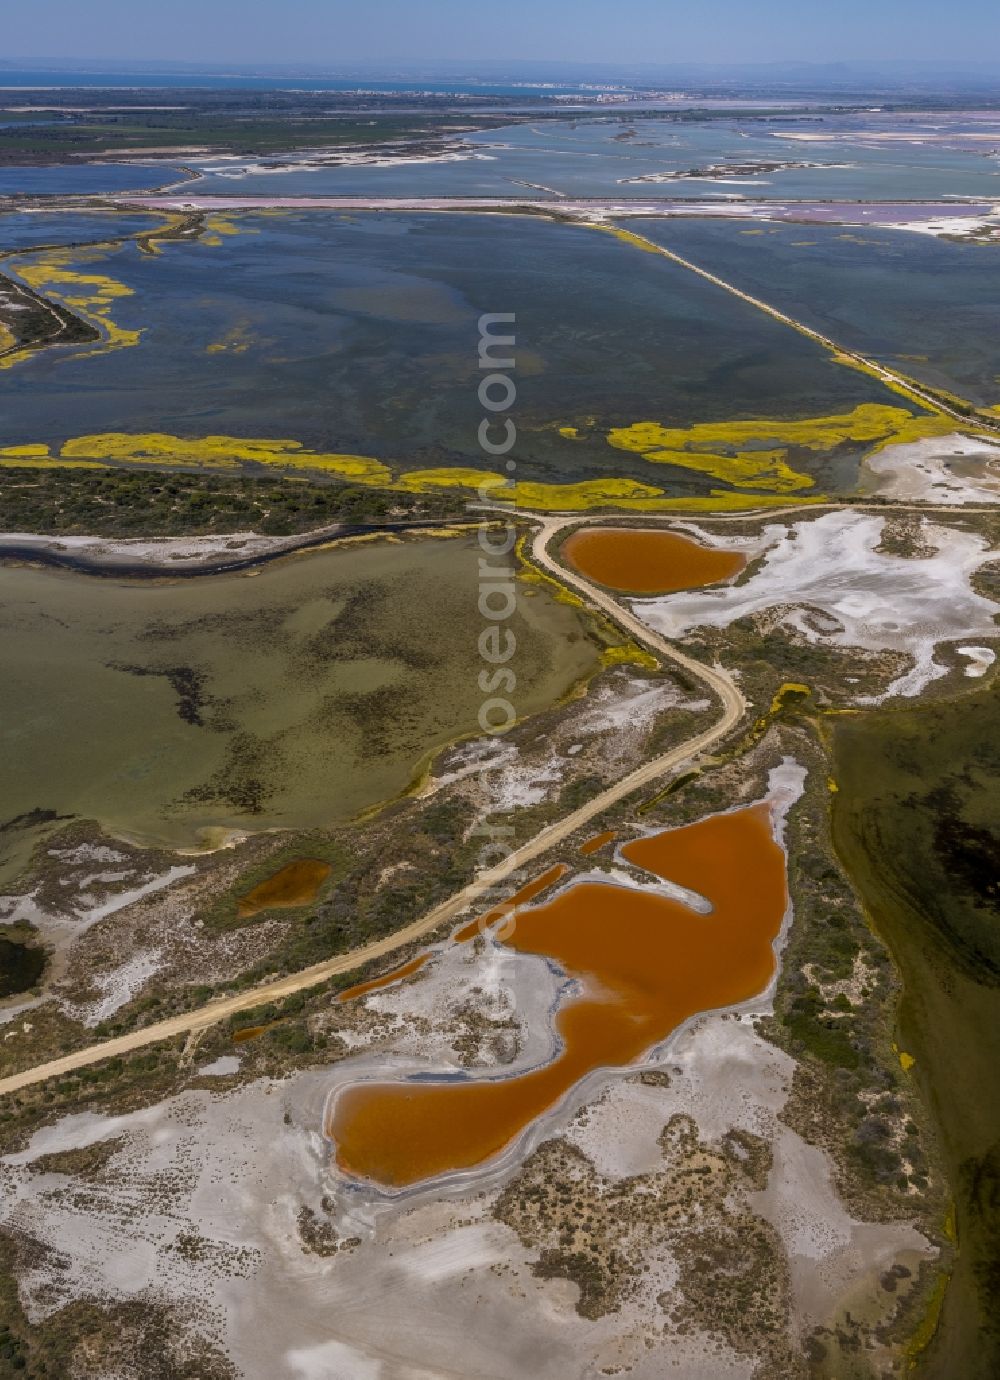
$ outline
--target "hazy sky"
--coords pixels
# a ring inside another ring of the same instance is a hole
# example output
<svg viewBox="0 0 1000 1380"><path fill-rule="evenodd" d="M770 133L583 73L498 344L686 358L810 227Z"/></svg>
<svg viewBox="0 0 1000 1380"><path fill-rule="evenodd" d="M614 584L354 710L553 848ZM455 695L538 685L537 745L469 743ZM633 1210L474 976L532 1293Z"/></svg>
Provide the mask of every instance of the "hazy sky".
<svg viewBox="0 0 1000 1380"><path fill-rule="evenodd" d="M396 62L441 59L527 59L599 62L751 62L792 59L822 62L841 59L987 61L1000 59L1000 5L990 0L808 0L150 0L8 0L0 42L0 57L104 58L330 65L362 60Z"/></svg>

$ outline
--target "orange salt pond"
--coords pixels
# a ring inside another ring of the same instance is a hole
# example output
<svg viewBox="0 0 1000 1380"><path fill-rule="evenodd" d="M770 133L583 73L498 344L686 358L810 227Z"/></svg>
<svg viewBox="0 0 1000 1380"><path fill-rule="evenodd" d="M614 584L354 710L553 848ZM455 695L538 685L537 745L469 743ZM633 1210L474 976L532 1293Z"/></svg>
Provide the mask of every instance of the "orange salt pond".
<svg viewBox="0 0 1000 1380"><path fill-rule="evenodd" d="M517 906L526 904L566 874L571 869L565 864L556 864L538 877L529 882L506 901L500 904L482 916L467 924L457 931L454 938L457 943L465 943L510 914Z"/></svg>
<svg viewBox="0 0 1000 1380"><path fill-rule="evenodd" d="M380 976L345 989L338 994L337 1001L344 1002L388 986L407 977L420 970L429 959L431 954L425 952L406 963Z"/></svg>
<svg viewBox="0 0 1000 1380"><path fill-rule="evenodd" d="M730 578L745 566L746 558L740 553L707 547L688 537L671 531L625 528L584 527L571 534L560 550L569 564L581 574L613 590L638 594L660 594L702 586Z"/></svg>
<svg viewBox="0 0 1000 1380"><path fill-rule="evenodd" d="M616 831L612 830L606 830L586 840L580 847L579 851L583 856L588 856L598 851L608 843L614 840L616 836Z"/></svg>
<svg viewBox="0 0 1000 1380"><path fill-rule="evenodd" d="M249 891L239 901L237 915L239 919L250 918L266 910L280 908L292 908L312 903L316 898L321 887L333 871L330 864L317 859L304 858L293 861Z"/></svg>
<svg viewBox="0 0 1000 1380"><path fill-rule="evenodd" d="M520 1075L446 1082L425 1080L360 1082L346 1087L335 1100L328 1129L342 1170L394 1189L482 1164L508 1146L521 1132L595 1069L630 1065L690 1016L746 1000L765 989L776 967L772 944L779 932L786 904L785 856L772 834L768 807L758 805L629 843L621 851L630 861L709 899L712 913L699 915L679 901L637 890L597 883L579 883L538 907L519 913L507 946L518 953L544 955L580 984L580 992L563 1004L556 1017L557 1053L550 1063Z"/></svg>

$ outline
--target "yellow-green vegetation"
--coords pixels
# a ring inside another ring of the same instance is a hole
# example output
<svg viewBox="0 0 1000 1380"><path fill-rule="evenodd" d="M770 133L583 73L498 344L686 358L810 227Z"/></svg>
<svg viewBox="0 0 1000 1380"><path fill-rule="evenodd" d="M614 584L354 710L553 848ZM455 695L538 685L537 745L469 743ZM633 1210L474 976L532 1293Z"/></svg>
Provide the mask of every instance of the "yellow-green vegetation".
<svg viewBox="0 0 1000 1380"><path fill-rule="evenodd" d="M149 465L232 470L246 464L340 476L357 484L410 494L426 494L449 489L465 489L475 494L485 487L500 490L516 507L540 511L582 511L611 506L629 511L738 511L785 504L790 500L783 494L745 494L716 489L703 496L677 498L660 488L629 479L608 477L565 484L527 482L511 485L504 476L491 471L460 467L420 470L394 474L390 466L374 457L312 450L295 440L244 438L222 435L186 438L164 433L124 433L110 432L76 437L53 449L42 443L0 449L0 466L16 464L50 468L63 465Z"/></svg>
<svg viewBox="0 0 1000 1380"><path fill-rule="evenodd" d="M203 223L203 232L200 238L202 243L215 247L222 246L223 238L243 234L255 234L259 233L256 229L248 228L245 224L237 225L233 219L219 214L205 216Z"/></svg>
<svg viewBox="0 0 1000 1380"><path fill-rule="evenodd" d="M628 641L617 646L609 647L604 650L601 655L601 665L605 668L618 665L629 664L636 665L644 669L657 670L659 665L655 657L632 641Z"/></svg>
<svg viewBox="0 0 1000 1380"><path fill-rule="evenodd" d="M5 335L0 342L0 369L8 369L29 358L35 353L29 346L18 350L14 348L15 342L12 333L4 326Z"/></svg>
<svg viewBox="0 0 1000 1380"><path fill-rule="evenodd" d="M809 686L803 683L791 682L784 682L772 698L771 709L772 714L780 713L787 705L795 703L809 696L811 692Z"/></svg>
<svg viewBox="0 0 1000 1380"><path fill-rule="evenodd" d="M1000 1375L1000 1338L994 1325L1000 1264L1000 1107L982 1091L993 1086L1000 1049L1000 954L996 862L1000 823L1000 793L997 789L1000 733L1000 700L995 682L972 694L890 711L881 709L837 721L833 738L835 769L842 790L832 799L835 844L877 930L891 949L904 986L895 1035L902 1082L917 1086L933 1116L955 1207L957 1253L948 1284L938 1279L940 1296L916 1335L912 1354L918 1373L929 1380ZM913 1060L902 1078L903 1051Z"/></svg>
<svg viewBox="0 0 1000 1380"><path fill-rule="evenodd" d="M102 342L98 350L122 348L138 344L142 331L124 328L113 319L112 312L117 300L134 295L134 290L108 275L83 271L81 266L100 263L107 257L108 248L98 245L84 248L51 250L29 256L28 261L16 263L16 274L34 291L52 296L102 333ZM15 363L19 356L7 356L7 364ZM84 351L85 355L96 351Z"/></svg>
<svg viewBox="0 0 1000 1380"><path fill-rule="evenodd" d="M101 461L122 464L150 464L233 469L246 462L289 469L307 469L321 473L332 473L363 484L391 485L391 472L387 466L371 457L313 452L293 440L262 440L213 435L192 439L154 432L137 434L103 433L78 437L66 442L58 452L60 462L67 460ZM32 449L40 456L43 447Z"/></svg>
<svg viewBox="0 0 1000 1380"><path fill-rule="evenodd" d="M10 454L4 449L0 449L0 468L11 469L62 469L71 470L84 469L93 470L106 468L103 462L87 460L69 460L43 455L26 455L21 457Z"/></svg>
<svg viewBox="0 0 1000 1380"><path fill-rule="evenodd" d="M942 417L916 416L906 409L888 404L865 403L845 414L803 419L752 419L729 422L700 423L688 428L667 427L651 420L609 430L607 440L613 447L638 453L648 461L694 470L735 486L784 493L812 487L815 481L787 463L790 448L825 452L847 443L872 444L875 449L954 431L954 422Z"/></svg>
<svg viewBox="0 0 1000 1380"><path fill-rule="evenodd" d="M95 347L75 354L76 358L139 344L143 329L126 329L114 319L113 310L117 299L136 295L134 289L106 274L85 271L89 265L100 263L126 243L133 242L142 254L161 255L164 245L190 236L209 246L221 246L224 236L259 233L221 215L206 216L164 213L161 227L143 232L116 236L84 246L19 251L7 256L20 280L38 294L60 304L100 334L100 341ZM9 368L33 356L35 348L13 349L17 342L8 328L0 326L0 368ZM64 334L52 338L68 344ZM227 343L224 348L237 348Z"/></svg>
<svg viewBox="0 0 1000 1380"><path fill-rule="evenodd" d="M923 1316L918 1327L912 1336L906 1348L906 1354L909 1371L916 1368L920 1357L932 1341L937 1331L948 1288L950 1276L943 1270L938 1276Z"/></svg>
<svg viewBox="0 0 1000 1380"><path fill-rule="evenodd" d="M807 684L795 682L783 682L773 696L770 706L767 712L756 719L746 735L733 749L733 755L740 756L751 746L760 741L771 726L774 720L801 705L811 697L812 691Z"/></svg>
<svg viewBox="0 0 1000 1380"><path fill-rule="evenodd" d="M588 614L597 637L604 645L600 655L599 665L601 669L622 665L633 665L645 670L658 671L660 667L657 658L630 639L623 640L618 630L610 620L592 610ZM521 582L545 590L555 601L587 613L587 606L584 600L555 577L540 569L532 562L528 553L526 535L518 538L515 550L518 561L517 579Z"/></svg>
<svg viewBox="0 0 1000 1380"><path fill-rule="evenodd" d="M617 239L634 247L644 252L654 254L673 259L678 258L671 252L632 232L616 226L601 223L593 222L590 227L598 229L610 234Z"/></svg>
<svg viewBox="0 0 1000 1380"><path fill-rule="evenodd" d="M244 354L250 349L252 342L247 322L240 322L231 328L220 340L209 343L205 348L205 352L209 354L229 353L234 354Z"/></svg>

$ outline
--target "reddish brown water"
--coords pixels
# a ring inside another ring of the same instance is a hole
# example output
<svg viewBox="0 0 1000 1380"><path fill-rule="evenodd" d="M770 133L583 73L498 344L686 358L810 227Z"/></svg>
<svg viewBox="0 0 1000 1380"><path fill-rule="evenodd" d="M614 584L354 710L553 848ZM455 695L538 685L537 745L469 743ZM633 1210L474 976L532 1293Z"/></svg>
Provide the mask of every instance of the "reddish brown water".
<svg viewBox="0 0 1000 1380"><path fill-rule="evenodd" d="M587 840L581 845L579 850L582 855L588 856L598 851L607 844L616 838L616 831L612 830L606 830L594 836Z"/></svg>
<svg viewBox="0 0 1000 1380"><path fill-rule="evenodd" d="M385 987L403 979L421 969L431 956L425 953L376 978L349 987L338 994L338 1001L344 1002Z"/></svg>
<svg viewBox="0 0 1000 1380"><path fill-rule="evenodd" d="M237 914L239 919L250 918L266 910L280 908L290 908L310 904L315 900L322 885L331 874L332 869L329 864L318 859L304 858L293 861L259 884L240 898Z"/></svg>
<svg viewBox="0 0 1000 1380"><path fill-rule="evenodd" d="M481 1078L457 1083L400 1081L357 1083L337 1097L329 1129L342 1170L395 1188L480 1164L497 1154L592 1070L631 1064L689 1017L750 998L766 986L774 971L773 945L787 904L784 853L772 837L767 807L759 805L630 843L622 851L629 860L710 899L713 913L701 916L677 901L622 887L582 882L539 907L518 913L508 945L519 952L544 955L581 983L581 994L563 1005L556 1019L560 1051L549 1064L511 1078Z"/></svg>
<svg viewBox="0 0 1000 1380"><path fill-rule="evenodd" d="M670 531L615 528L586 527L574 532L563 544L561 551L566 561L582 575L613 590L641 594L664 593L707 585L732 577L746 565L746 558L739 553L706 547L688 537Z"/></svg>
<svg viewBox="0 0 1000 1380"><path fill-rule="evenodd" d="M468 941L510 915L520 905L525 905L566 874L571 869L565 864L556 864L538 877L529 882L509 899L478 918L459 929L454 936L456 942L463 943Z"/></svg>

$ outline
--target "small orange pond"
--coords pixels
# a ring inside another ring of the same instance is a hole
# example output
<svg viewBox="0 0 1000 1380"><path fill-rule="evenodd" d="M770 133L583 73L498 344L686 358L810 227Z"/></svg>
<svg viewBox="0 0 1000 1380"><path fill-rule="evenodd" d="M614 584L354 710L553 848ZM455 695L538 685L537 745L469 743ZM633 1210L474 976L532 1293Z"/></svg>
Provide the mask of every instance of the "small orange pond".
<svg viewBox="0 0 1000 1380"><path fill-rule="evenodd" d="M315 900L322 885L331 874L332 869L329 864L317 859L304 858L293 861L259 884L239 899L237 914L239 919L250 918L266 910L278 908L290 908L310 904Z"/></svg>
<svg viewBox="0 0 1000 1380"><path fill-rule="evenodd" d="M581 574L613 590L638 594L664 593L703 586L732 577L746 565L746 558L739 553L704 546L688 537L670 531L623 528L584 527L571 534L560 549L566 561Z"/></svg>
<svg viewBox="0 0 1000 1380"><path fill-rule="evenodd" d="M632 862L709 899L713 910L700 915L680 902L637 890L600 883L581 883L533 909L521 911L504 943L519 953L544 955L580 983L580 993L563 1004L555 1020L560 1050L549 1064L509 1078L483 1077L453 1082L401 1080L360 1082L345 1088L335 1100L328 1129L342 1170L396 1188L480 1164L494 1156L592 1070L631 1064L693 1014L749 999L767 986L775 967L773 947L787 902L784 853L773 838L767 805L757 805L626 844L621 853Z"/></svg>
<svg viewBox="0 0 1000 1380"><path fill-rule="evenodd" d="M605 830L589 838L580 845L579 851L583 856L588 856L598 851L616 838L616 830Z"/></svg>
<svg viewBox="0 0 1000 1380"><path fill-rule="evenodd" d="M379 976L344 989L337 996L338 1002L346 1002L386 987L414 974L422 968L430 958L430 953L425 953Z"/></svg>

